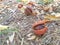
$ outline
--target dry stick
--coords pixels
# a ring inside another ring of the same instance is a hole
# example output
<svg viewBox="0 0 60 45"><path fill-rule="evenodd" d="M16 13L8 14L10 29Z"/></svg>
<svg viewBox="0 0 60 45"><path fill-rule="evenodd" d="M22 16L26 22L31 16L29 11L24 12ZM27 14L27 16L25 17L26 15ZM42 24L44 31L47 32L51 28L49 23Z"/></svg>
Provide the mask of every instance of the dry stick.
<svg viewBox="0 0 60 45"><path fill-rule="evenodd" d="M25 39L24 44L28 45L29 44Z"/></svg>
<svg viewBox="0 0 60 45"><path fill-rule="evenodd" d="M37 15L38 20L40 20L39 15Z"/></svg>
<svg viewBox="0 0 60 45"><path fill-rule="evenodd" d="M36 15L38 19L39 21L41 18L40 19L39 14ZM37 7L36 9L38 9Z"/></svg>
<svg viewBox="0 0 60 45"><path fill-rule="evenodd" d="M19 38L22 38L21 33L19 35L19 31L17 34L18 34Z"/></svg>
<svg viewBox="0 0 60 45"><path fill-rule="evenodd" d="M25 38L22 38L21 45L23 45L24 39Z"/></svg>
<svg viewBox="0 0 60 45"><path fill-rule="evenodd" d="M9 36L7 36L3 38L0 38L3 39L2 45L4 45L4 42L7 40L5 39ZM2 40L1 40L1 41L2 41Z"/></svg>
<svg viewBox="0 0 60 45"><path fill-rule="evenodd" d="M3 40L3 41L2 45L4 45L4 44L6 40L7 39Z"/></svg>

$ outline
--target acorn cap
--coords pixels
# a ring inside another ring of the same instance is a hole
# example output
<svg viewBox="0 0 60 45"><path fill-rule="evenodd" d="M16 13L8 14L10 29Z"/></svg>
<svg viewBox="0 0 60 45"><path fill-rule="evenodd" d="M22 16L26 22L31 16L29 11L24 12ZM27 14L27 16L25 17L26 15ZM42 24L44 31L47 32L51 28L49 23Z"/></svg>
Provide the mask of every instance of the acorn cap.
<svg viewBox="0 0 60 45"><path fill-rule="evenodd" d="M43 20L36 22L33 24L33 28L38 25L40 24L44 24L50 21L48 20Z"/></svg>
<svg viewBox="0 0 60 45"><path fill-rule="evenodd" d="M48 29L46 26L45 28L38 30L33 30L35 34L39 36L40 35L41 35L45 34Z"/></svg>

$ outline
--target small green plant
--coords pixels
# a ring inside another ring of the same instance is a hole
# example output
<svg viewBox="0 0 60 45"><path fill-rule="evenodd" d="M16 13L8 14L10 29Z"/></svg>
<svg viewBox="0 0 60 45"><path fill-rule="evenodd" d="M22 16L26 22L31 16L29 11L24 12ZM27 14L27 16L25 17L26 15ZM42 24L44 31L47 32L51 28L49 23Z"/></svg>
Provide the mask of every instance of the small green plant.
<svg viewBox="0 0 60 45"><path fill-rule="evenodd" d="M18 30L14 28L6 28L8 29L4 29L0 31L0 34L4 34L7 33L7 34L12 32L16 32Z"/></svg>

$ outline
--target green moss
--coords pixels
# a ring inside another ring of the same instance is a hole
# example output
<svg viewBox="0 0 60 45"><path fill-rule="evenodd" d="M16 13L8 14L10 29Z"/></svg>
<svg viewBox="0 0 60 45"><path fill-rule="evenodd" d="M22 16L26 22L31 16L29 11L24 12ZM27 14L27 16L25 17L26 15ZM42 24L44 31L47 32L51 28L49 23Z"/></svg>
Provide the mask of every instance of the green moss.
<svg viewBox="0 0 60 45"><path fill-rule="evenodd" d="M17 2L21 2L21 0L17 0Z"/></svg>
<svg viewBox="0 0 60 45"><path fill-rule="evenodd" d="M8 28L9 29L5 29L1 31L0 30L0 34L3 34L12 32L16 32L17 30L18 29L14 29Z"/></svg>
<svg viewBox="0 0 60 45"><path fill-rule="evenodd" d="M44 0L39 0L38 4L43 4L41 5L47 4L53 2L53 0L47 0L45 3Z"/></svg>

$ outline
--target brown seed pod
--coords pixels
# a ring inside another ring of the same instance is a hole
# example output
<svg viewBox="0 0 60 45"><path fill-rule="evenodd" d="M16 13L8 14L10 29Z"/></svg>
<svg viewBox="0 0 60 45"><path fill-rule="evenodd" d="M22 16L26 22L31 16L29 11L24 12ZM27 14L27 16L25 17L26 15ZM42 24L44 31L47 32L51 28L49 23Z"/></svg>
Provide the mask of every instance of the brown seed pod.
<svg viewBox="0 0 60 45"><path fill-rule="evenodd" d="M34 6L34 2L29 2L28 5Z"/></svg>
<svg viewBox="0 0 60 45"><path fill-rule="evenodd" d="M43 10L47 12L49 11L49 7L43 7Z"/></svg>
<svg viewBox="0 0 60 45"><path fill-rule="evenodd" d="M18 7L18 8L22 8L23 6L23 4L19 4Z"/></svg>
<svg viewBox="0 0 60 45"><path fill-rule="evenodd" d="M35 30L33 30L36 35L41 35L45 34L48 28L48 27L45 26L45 24L50 20L43 20L39 21L33 24L33 29Z"/></svg>
<svg viewBox="0 0 60 45"><path fill-rule="evenodd" d="M0 1L4 1L2 0L0 0Z"/></svg>
<svg viewBox="0 0 60 45"><path fill-rule="evenodd" d="M33 11L32 12L32 8L28 7L25 9L25 14L28 15L32 15Z"/></svg>

